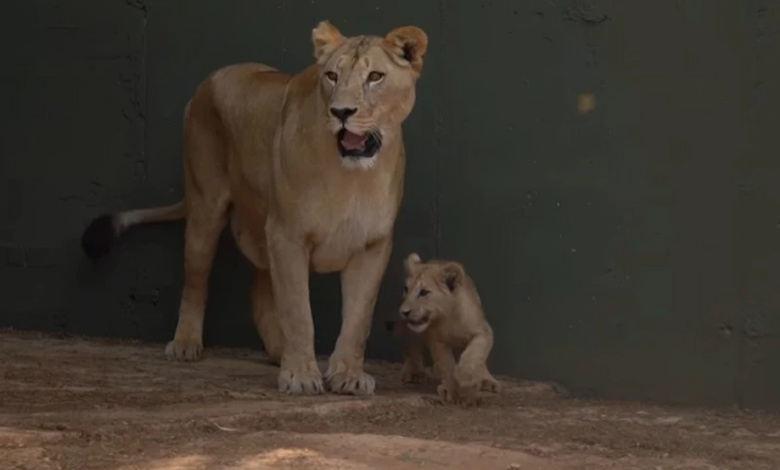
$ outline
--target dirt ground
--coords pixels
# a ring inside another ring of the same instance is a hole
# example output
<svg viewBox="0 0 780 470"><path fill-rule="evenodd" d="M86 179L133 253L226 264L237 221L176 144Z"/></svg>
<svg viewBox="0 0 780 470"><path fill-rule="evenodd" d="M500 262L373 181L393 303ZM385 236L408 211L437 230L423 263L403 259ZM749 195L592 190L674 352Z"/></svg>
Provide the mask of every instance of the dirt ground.
<svg viewBox="0 0 780 470"><path fill-rule="evenodd" d="M584 401L564 398L547 385L507 380L502 395L486 395L480 408L466 409L436 403L433 383L413 387L401 385L399 365L372 363L368 368L378 381L378 396L368 399L333 396L289 397L275 392L276 368L268 364L261 352L207 348L204 360L191 365L165 361L162 345L71 338L59 339L31 333L0 332L0 470L238 470L293 469L342 470L443 468L485 470L526 469L540 470L629 469L643 470L700 469L780 469L780 415L770 413L723 410L695 410L620 403Z"/></svg>

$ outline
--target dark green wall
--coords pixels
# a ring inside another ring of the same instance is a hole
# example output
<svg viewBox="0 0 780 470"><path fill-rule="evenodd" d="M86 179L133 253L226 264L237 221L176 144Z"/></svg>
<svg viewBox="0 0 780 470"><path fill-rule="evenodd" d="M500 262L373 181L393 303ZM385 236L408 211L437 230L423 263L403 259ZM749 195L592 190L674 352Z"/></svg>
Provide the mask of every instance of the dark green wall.
<svg viewBox="0 0 780 470"><path fill-rule="evenodd" d="M182 278L182 225L147 227L129 233L107 261L94 267L80 254L78 240L88 220L102 212L172 202L181 197L181 117L184 103L209 71L232 62L261 61L293 72L311 62L310 30L320 19L330 19L347 34L382 33L402 24L418 24L428 32L431 42L415 110L406 127L408 153L407 192L369 350L372 357L399 358L397 346L381 324L394 315L400 293L401 258L410 251L462 261L477 282L497 337L491 365L496 371L526 378L556 380L575 392L592 396L780 408L780 67L780 6L770 0L549 1L205 0L13 0L3 7L6 24L0 34L2 115L0 127L0 251L1 326L168 341L174 332ZM216 264L207 321L206 344L261 346L248 315L249 268L226 235ZM318 329L317 348L330 352L339 327L338 277L315 277L312 298ZM583 115L577 111L578 95L595 94L596 109Z"/></svg>

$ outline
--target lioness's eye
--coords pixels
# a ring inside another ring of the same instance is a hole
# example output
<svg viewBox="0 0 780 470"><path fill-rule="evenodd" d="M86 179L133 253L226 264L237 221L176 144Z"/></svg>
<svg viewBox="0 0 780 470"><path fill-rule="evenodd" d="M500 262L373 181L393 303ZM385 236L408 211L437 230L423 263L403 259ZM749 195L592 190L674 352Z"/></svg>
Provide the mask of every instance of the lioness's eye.
<svg viewBox="0 0 780 470"><path fill-rule="evenodd" d="M368 75L368 82L370 83L374 83L378 82L384 78L385 74L380 72L374 71Z"/></svg>
<svg viewBox="0 0 780 470"><path fill-rule="evenodd" d="M419 296L422 297L428 296L427 295L431 292L425 289L421 289L419 292Z"/></svg>
<svg viewBox="0 0 780 470"><path fill-rule="evenodd" d="M335 72L329 71L325 73L325 77L330 81L335 83L338 79L338 75Z"/></svg>

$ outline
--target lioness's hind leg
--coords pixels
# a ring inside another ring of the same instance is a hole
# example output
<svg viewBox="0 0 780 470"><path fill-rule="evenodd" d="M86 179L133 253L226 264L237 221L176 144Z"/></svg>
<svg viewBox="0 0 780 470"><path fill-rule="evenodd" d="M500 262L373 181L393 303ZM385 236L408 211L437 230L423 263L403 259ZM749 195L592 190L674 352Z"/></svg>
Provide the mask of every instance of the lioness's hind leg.
<svg viewBox="0 0 780 470"><path fill-rule="evenodd" d="M213 131L220 125L210 106L210 101L201 96L204 92L200 89L187 105L184 114L184 178L185 200L187 219L185 233L184 262L184 283L177 327L173 340L166 346L166 354L171 359L190 361L199 359L202 349L202 330L208 292L208 282L220 235L226 224L230 193L223 163L225 147L220 135Z"/></svg>
<svg viewBox="0 0 780 470"><path fill-rule="evenodd" d="M274 300L270 272L265 270L257 270L252 292L252 299L253 319L264 345L266 351L272 361L278 364L280 363L283 350L283 338L278 316Z"/></svg>
<svg viewBox="0 0 780 470"><path fill-rule="evenodd" d="M178 322L173 340L166 346L166 355L171 359L183 361L199 360L202 350L202 333L208 290L208 281L219 237L226 223L225 211L227 204L226 202L210 208L193 204L187 221L185 235L184 274L184 285L180 307Z"/></svg>

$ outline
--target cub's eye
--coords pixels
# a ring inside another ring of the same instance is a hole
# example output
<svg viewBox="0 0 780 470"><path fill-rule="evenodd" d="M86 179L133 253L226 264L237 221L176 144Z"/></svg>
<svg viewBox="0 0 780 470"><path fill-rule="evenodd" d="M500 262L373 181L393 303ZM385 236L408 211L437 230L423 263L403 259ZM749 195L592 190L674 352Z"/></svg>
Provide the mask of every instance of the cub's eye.
<svg viewBox="0 0 780 470"><path fill-rule="evenodd" d="M419 296L422 297L428 296L427 295L431 292L425 289L421 289L419 292Z"/></svg>
<svg viewBox="0 0 780 470"><path fill-rule="evenodd" d="M324 74L327 80L328 79L330 81L334 83L337 82L338 78L338 76L335 72L329 71Z"/></svg>
<svg viewBox="0 0 780 470"><path fill-rule="evenodd" d="M384 78L385 74L380 72L374 71L368 75L368 82L371 83L376 83L380 81Z"/></svg>

